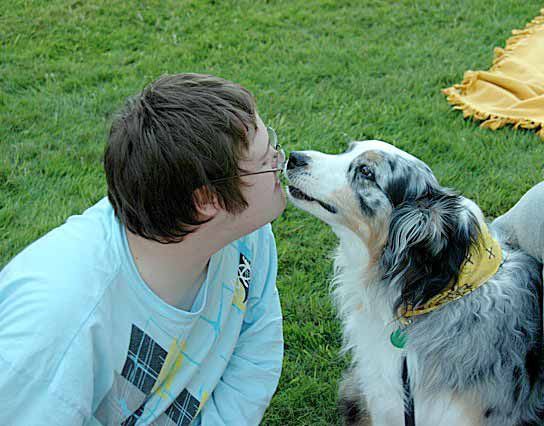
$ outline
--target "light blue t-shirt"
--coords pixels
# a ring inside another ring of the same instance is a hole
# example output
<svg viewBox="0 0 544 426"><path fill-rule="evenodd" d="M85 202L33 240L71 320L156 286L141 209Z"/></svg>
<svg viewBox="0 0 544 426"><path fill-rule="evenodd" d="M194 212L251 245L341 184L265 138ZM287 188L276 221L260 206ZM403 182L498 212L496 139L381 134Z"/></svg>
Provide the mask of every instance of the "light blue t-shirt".
<svg viewBox="0 0 544 426"><path fill-rule="evenodd" d="M61 425L253 425L258 424L277 386L281 370L283 347L281 310L276 285L277 262L275 244L270 224L226 246L210 258L207 275L190 311L183 311L166 303L150 290L139 274L130 253L124 229L116 218L106 198L80 215L70 217L66 222L26 248L0 272L0 425L42 426Z"/></svg>

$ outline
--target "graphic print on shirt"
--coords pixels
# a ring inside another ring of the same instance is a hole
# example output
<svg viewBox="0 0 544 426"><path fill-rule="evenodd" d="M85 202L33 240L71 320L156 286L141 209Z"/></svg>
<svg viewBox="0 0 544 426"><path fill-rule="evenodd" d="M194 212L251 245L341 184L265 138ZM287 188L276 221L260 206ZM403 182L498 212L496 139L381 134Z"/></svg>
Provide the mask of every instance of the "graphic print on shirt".
<svg viewBox="0 0 544 426"><path fill-rule="evenodd" d="M234 290L233 305L237 307L240 311L244 312L246 308L247 301L249 292L249 287L251 279L251 263L247 257L240 253L237 277Z"/></svg>
<svg viewBox="0 0 544 426"><path fill-rule="evenodd" d="M96 419L104 425L117 425L130 426L135 424L142 415L146 403L151 395L155 392L164 399L169 397L168 392L171 381L183 363L183 356L178 348L178 343L175 339L168 353L149 336L136 326L132 325L130 341L127 357L121 374L114 372L115 376L112 387L99 406L94 415ZM173 426L184 426L189 425L200 409L200 401L185 389L179 394L168 408L151 424Z"/></svg>

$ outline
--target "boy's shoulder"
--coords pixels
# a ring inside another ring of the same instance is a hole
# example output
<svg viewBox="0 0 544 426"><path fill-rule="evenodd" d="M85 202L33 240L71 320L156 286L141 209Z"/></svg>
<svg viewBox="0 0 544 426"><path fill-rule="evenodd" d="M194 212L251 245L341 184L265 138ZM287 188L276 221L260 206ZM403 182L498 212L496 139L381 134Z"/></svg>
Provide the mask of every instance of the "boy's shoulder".
<svg viewBox="0 0 544 426"><path fill-rule="evenodd" d="M235 242L236 243L242 246L247 246L252 252L259 251L266 247L275 242L271 224L269 223L246 235Z"/></svg>
<svg viewBox="0 0 544 426"><path fill-rule="evenodd" d="M0 341L10 343L10 347L1 347L4 356L8 361L26 357L21 351L32 353L51 353L51 356L67 347L69 338L73 337L92 312L103 295L105 289L115 277L117 268L114 251L110 245L108 210L107 206L100 202L80 215L71 217L63 224L30 245L9 262L0 273ZM32 347L22 348L27 342L32 342ZM19 346L14 343L13 338L22 344ZM52 353L51 347L56 348Z"/></svg>
<svg viewBox="0 0 544 426"><path fill-rule="evenodd" d="M260 264L264 263L269 263L271 256L275 258L276 249L276 245L273 232L272 231L272 227L269 223L231 243L237 250L253 264L257 262Z"/></svg>
<svg viewBox="0 0 544 426"><path fill-rule="evenodd" d="M275 282L277 267L277 257L274 237L271 225L267 224L251 233L238 240L234 243L240 254L238 274L250 283L248 298L250 305L255 303L260 300L267 291L271 291L275 286Z"/></svg>
<svg viewBox="0 0 544 426"><path fill-rule="evenodd" d="M10 277L27 277L39 280L51 281L51 286L56 282L62 282L63 278L84 280L89 275L109 273L107 271L115 268L115 261L118 257L118 245L115 241L116 226L111 206L107 200L103 199L81 214L70 216L65 223L55 228L29 245L11 260L0 273L0 291L4 281Z"/></svg>

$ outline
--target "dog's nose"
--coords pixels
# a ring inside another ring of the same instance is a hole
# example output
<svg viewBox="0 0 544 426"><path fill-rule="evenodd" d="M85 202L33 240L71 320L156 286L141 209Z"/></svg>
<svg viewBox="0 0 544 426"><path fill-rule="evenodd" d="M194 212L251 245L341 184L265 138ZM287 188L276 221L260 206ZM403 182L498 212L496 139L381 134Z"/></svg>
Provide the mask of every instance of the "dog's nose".
<svg viewBox="0 0 544 426"><path fill-rule="evenodd" d="M302 153L296 151L292 151L290 154L289 159L287 165L287 169L293 169L298 167L302 167L308 165L310 160L310 157Z"/></svg>

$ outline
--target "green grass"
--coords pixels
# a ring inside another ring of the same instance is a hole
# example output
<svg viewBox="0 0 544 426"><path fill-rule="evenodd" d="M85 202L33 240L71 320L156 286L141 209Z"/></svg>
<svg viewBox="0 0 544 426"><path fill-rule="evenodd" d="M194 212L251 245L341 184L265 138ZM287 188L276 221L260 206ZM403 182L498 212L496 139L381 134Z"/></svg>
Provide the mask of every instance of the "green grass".
<svg viewBox="0 0 544 426"><path fill-rule="evenodd" d="M0 266L29 243L106 195L100 160L110 118L126 98L163 73L190 71L211 73L240 82L255 93L263 120L276 128L285 148L342 151L349 140L375 138L387 140L427 161L443 184L454 187L477 202L491 218L508 209L527 189L542 179L544 145L533 132L504 129L497 132L486 131L452 111L439 90L460 81L466 69L487 69L491 63L493 47L503 45L513 28L521 28L540 10L541 1L498 0L344 1L327 0L136 2L102 1L0 1ZM335 406L337 382L346 361L338 356L341 332L328 295L331 266L330 253L336 242L327 226L291 207L273 224L278 243L280 274L278 282L285 316L286 355L281 383L263 422L268 425L325 425L339 422Z"/></svg>

